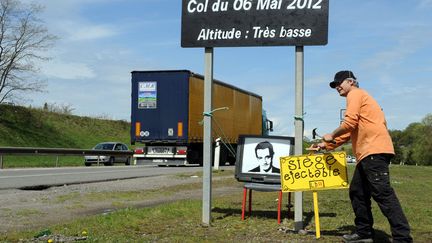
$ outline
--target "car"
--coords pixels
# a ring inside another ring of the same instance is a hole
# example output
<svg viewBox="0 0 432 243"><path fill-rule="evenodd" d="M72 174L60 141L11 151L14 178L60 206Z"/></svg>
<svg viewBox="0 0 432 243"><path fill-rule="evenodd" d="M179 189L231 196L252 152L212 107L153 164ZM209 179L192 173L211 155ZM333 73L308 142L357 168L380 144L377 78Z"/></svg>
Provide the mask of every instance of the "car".
<svg viewBox="0 0 432 243"><path fill-rule="evenodd" d="M131 157L128 155L124 156L120 156L116 155L117 156L110 155L112 156L106 155L108 156L102 155L88 155L90 156L85 156L85 166L90 166L94 163L102 163L106 166L112 165L115 163L123 163L126 165L130 165ZM103 142L96 145L96 146L91 149L96 150L101 150L122 151L129 151L129 149L127 145L123 143L117 142Z"/></svg>
<svg viewBox="0 0 432 243"><path fill-rule="evenodd" d="M351 155L347 155L346 158L347 163L356 163L356 158L355 157Z"/></svg>

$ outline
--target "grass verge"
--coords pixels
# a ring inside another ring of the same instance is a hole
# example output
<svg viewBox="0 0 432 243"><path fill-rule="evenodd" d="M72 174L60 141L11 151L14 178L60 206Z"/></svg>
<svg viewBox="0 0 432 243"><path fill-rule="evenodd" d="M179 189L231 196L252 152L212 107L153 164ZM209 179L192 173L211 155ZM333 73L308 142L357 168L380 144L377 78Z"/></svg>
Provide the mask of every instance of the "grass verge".
<svg viewBox="0 0 432 243"><path fill-rule="evenodd" d="M283 212L283 221L281 225L277 224L276 202L277 192L255 192L253 199L253 213L242 222L241 217L242 188L240 183L231 178L216 181L213 186L217 188L235 185L239 187L237 193L213 197L212 204L212 222L210 227L202 225L202 207L200 199L189 199L143 208L126 208L112 212L89 217L85 217L71 222L47 226L52 233L68 236L80 236L82 231L86 231L88 235L86 242L233 242L312 242L316 241L314 231L315 227L313 215L312 192L304 192L303 208L304 226L310 232L304 236L293 232L294 224L293 219L288 217L286 207ZM396 191L412 227L412 233L415 242L429 242L432 238L432 211L430 207L430 200L432 196L432 183L430 175L432 168L428 167L400 166L391 166L391 182ZM321 235L319 242L340 242L340 236L353 230L353 216L347 190L329 190L319 192L319 204ZM376 242L390 242L389 237L390 231L387 221L374 202L373 213L375 218ZM31 239L44 228L32 231L11 233L0 237L1 242L15 242L21 239ZM193 188L199 190L202 185L198 183L167 188L163 190L179 192ZM124 198L128 199L131 195L120 194L113 197ZM352 175L353 166L349 166L349 174ZM287 198L285 193L283 202L286 206ZM110 195L100 195L105 198Z"/></svg>
<svg viewBox="0 0 432 243"><path fill-rule="evenodd" d="M0 147L37 147L60 148L67 148L90 149L100 142L111 141L119 141L130 145L130 123L126 121L116 120L118 121L101 119L51 112L42 109L28 108L20 106L0 105ZM85 163L83 156L59 156L59 160L54 156L23 156L3 155L3 164L4 168L28 167L46 167L61 166L81 166Z"/></svg>

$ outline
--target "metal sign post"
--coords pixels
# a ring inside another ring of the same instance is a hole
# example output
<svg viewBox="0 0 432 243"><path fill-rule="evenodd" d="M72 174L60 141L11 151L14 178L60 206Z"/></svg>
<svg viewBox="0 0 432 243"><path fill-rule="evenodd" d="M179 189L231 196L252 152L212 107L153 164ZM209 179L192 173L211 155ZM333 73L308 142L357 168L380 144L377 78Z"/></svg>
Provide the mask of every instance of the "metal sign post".
<svg viewBox="0 0 432 243"><path fill-rule="evenodd" d="M303 140L304 124L303 115L304 85L304 50L303 46L296 46L295 49L295 151L295 155L301 155L303 152ZM303 194L300 190L299 192L295 192L295 208L294 212L295 230L297 231L303 229Z"/></svg>
<svg viewBox="0 0 432 243"><path fill-rule="evenodd" d="M212 189L211 185L212 177L212 165L211 167L212 159L212 138L211 134L212 128L211 116L204 115L204 130L203 167L203 196L202 219L202 223L208 225L210 224L211 220L211 195ZM205 65L204 88L204 113L208 113L212 111L212 98L213 94L212 90L213 78L213 48L205 48Z"/></svg>

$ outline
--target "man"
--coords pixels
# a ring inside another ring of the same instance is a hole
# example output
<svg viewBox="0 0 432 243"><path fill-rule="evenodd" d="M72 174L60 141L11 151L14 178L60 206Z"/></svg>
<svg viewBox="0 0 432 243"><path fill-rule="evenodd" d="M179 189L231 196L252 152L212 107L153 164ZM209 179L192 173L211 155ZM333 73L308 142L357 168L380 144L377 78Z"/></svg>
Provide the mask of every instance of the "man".
<svg viewBox="0 0 432 243"><path fill-rule="evenodd" d="M382 212L387 218L391 228L393 242L413 242L410 233L410 227L395 193L390 184L389 173L389 163L394 154L393 144L388 131L383 111L375 100L364 90L360 89L355 76L351 71L340 71L335 74L334 80L330 83L330 87L336 89L340 96L346 97L346 109L344 121L331 133L323 135L323 142L313 145L314 148L331 150L341 145L351 139L353 149L357 162L349 190L350 199L355 215L356 233L342 236L345 242L373 242L374 233L373 226L374 221L371 210L371 197L376 201Z"/></svg>
<svg viewBox="0 0 432 243"><path fill-rule="evenodd" d="M276 167L273 166L273 160L274 152L273 147L271 143L267 141L265 141L257 144L255 148L255 154L259 164L258 166L248 171L251 172L272 173L280 173L280 169Z"/></svg>

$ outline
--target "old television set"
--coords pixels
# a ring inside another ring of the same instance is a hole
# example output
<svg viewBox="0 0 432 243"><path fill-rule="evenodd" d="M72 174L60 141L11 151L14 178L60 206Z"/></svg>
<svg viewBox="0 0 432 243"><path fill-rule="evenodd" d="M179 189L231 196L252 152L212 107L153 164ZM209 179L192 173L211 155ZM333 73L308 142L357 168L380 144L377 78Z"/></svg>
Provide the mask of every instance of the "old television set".
<svg viewBox="0 0 432 243"><path fill-rule="evenodd" d="M280 157L293 155L294 149L294 137L276 136L239 135L239 137L236 157L235 178L241 182L275 184L280 184Z"/></svg>

